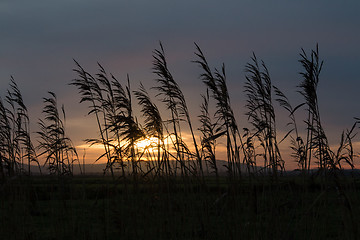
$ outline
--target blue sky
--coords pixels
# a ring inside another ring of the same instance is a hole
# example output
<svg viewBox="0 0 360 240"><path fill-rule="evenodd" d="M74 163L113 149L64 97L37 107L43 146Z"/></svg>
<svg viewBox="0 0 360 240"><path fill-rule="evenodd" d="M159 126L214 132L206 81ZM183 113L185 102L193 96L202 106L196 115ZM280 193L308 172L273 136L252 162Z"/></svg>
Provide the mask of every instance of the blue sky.
<svg viewBox="0 0 360 240"><path fill-rule="evenodd" d="M136 89L140 81L148 88L153 86L155 77L152 73L152 51L159 46L159 40L164 45L170 69L181 87L188 101L193 121L196 122L201 98L200 94L205 92L205 88L199 79L200 69L191 61L195 59L194 41L199 44L213 67L220 67L225 62L232 104L240 122L245 122L244 68L254 51L259 58L264 60L269 69L273 83L286 93L294 105L303 101L295 89L301 80L300 74L301 67L298 61L301 48L309 51L319 43L320 53L325 62L319 85L319 102L324 126L331 143L335 144L339 139L342 129L352 126L354 116L360 116L359 100L360 38L360 1L311 1L259 0L227 1L199 0L167 1L163 0L143 1L110 1L82 0L44 1L2 0L0 4L0 77L1 97L4 97L11 75L15 77L30 111L31 121L35 130L37 119L41 116L42 98L47 96L47 91L54 91L67 110L69 133L76 143L80 144L82 139L96 136L92 126L93 119L86 116L86 106L78 104L79 96L76 89L68 84L75 76L73 58L80 62L89 72L96 73L98 61L118 78L125 80L127 74L131 75L132 85ZM284 112L278 108L280 130L286 132Z"/></svg>

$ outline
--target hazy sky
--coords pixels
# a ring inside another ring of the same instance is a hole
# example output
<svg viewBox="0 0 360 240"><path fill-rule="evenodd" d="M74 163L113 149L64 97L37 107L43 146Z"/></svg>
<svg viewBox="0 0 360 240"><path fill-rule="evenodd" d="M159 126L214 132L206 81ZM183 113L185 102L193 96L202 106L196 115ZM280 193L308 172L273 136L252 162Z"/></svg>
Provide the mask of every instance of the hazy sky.
<svg viewBox="0 0 360 240"><path fill-rule="evenodd" d="M43 1L1 0L0 5L0 93L3 98L12 74L21 89L26 103L30 110L30 116L34 129L42 109L42 97L47 96L47 91L54 91L67 111L67 126L69 134L78 146L82 139L96 136L93 125L94 119L86 116L86 105L78 104L80 98L76 88L67 85L76 75L72 70L75 66L72 59L76 60L91 73L97 73L97 61L119 79L125 80L128 72L134 89L140 81L148 88L154 85L152 70L152 51L159 46L159 40L164 44L170 70L181 87L187 99L193 121L196 122L200 103L200 94L205 92L205 88L199 79L200 70L194 63L194 42L199 44L213 67L220 67L223 61L226 65L232 105L239 118L239 122L244 122L244 65L249 61L253 51L267 64L274 83L287 94L294 105L302 101L295 89L301 80L299 73L301 67L298 61L301 48L309 51L319 43L320 55L324 60L324 66L319 85L319 93L320 110L325 129L328 133L331 143L337 143L342 129L352 126L354 116L360 116L359 100L360 38L360 1L349 1L327 0L319 1L252 0L232 1L196 0L168 1L163 0L141 1L131 0L126 1L82 0ZM278 109L280 130L286 131L285 120L282 120L283 111Z"/></svg>

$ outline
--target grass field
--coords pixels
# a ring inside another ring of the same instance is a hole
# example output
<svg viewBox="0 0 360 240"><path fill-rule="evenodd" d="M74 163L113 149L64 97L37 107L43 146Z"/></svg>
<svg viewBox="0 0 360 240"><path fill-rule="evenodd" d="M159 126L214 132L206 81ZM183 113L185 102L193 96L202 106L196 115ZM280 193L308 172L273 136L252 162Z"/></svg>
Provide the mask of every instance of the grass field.
<svg viewBox="0 0 360 240"><path fill-rule="evenodd" d="M140 181L136 183L115 181L111 178L96 176L76 176L72 178L43 177L20 177L7 182L1 189L0 222L0 235L2 239L357 239L360 211L359 203L360 178L342 177L340 190L338 185L328 182L324 182L319 178L303 178L299 176L279 178L276 182L269 177L259 177L255 181L230 182L224 177L217 184L214 178L208 177L204 183L198 183L196 179L189 178L185 181L177 179L166 179L166 181Z"/></svg>
<svg viewBox="0 0 360 240"><path fill-rule="evenodd" d="M42 117L38 120L37 145L33 143L28 112L17 84L12 77L4 102L0 98L0 239L359 239L360 176L355 169L358 160L357 135L360 118L354 118L352 127L342 130L339 145L333 146L329 142L321 121L317 89L323 62L320 57L318 46L309 53L301 50L299 62L303 69L300 73L302 79L297 88L304 101L293 107L284 93L272 83L269 71L264 62L253 55L245 67L245 81L243 93L246 97L245 112L250 128L238 123L231 105L224 64L219 68L210 67L199 45L195 45L195 62L200 68L200 79L206 87L200 107L199 127L195 128L182 90L168 68L162 43L153 53L153 69L156 85L150 89L157 92L155 102L142 84L132 91L129 75L125 82L119 80L98 64L98 73L90 74L75 60L75 78L69 83L78 89L81 103L88 103L89 114L95 118L97 135L84 141L91 146L98 145L100 153L95 162L102 162L104 177L87 175L92 169L86 166L85 153L81 159L74 144L67 134L65 107L58 104L56 94L50 91L43 101ZM276 119L275 102L288 113L289 120L284 131L278 131ZM285 168L285 162L296 161L297 174L289 175ZM279 144L287 139L291 153L286 157L281 153ZM220 146L225 157L219 162ZM295 114L299 108L303 115L300 119ZM141 108L134 112L134 105ZM163 108L157 107L159 101Z"/></svg>

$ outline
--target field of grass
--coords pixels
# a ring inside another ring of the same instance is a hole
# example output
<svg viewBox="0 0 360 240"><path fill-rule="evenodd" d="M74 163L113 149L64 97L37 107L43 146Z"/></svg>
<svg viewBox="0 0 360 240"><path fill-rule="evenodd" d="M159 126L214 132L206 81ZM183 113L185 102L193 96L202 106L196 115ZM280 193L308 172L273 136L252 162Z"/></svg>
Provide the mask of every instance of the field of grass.
<svg viewBox="0 0 360 240"><path fill-rule="evenodd" d="M140 181L136 183L130 181L126 183L105 177L95 176L77 176L70 178L61 178L45 176L37 177L20 177L9 181L1 188L0 223L0 239L356 239L359 227L360 205L360 179L349 176L341 178L341 190L336 183L323 182L320 178L302 178L301 176L281 177L275 181L270 177L260 177L253 181L249 179L239 182L228 182L227 178L223 178L217 183L215 178L207 177L204 184L190 178L185 181L178 179L168 179L161 181Z"/></svg>
<svg viewBox="0 0 360 240"><path fill-rule="evenodd" d="M340 143L335 147L330 145L321 121L318 102L317 89L323 62L320 58L318 46L308 54L302 49L299 62L303 68L300 73L302 80L296 88L304 100L293 107L284 93L273 84L267 66L253 54L245 69L244 94L247 98L245 106L249 129L238 123L231 105L224 63L219 69L209 66L206 57L197 44L194 63L200 67L200 79L205 86L198 118L199 128L195 128L182 90L169 69L162 43L153 53L153 69L156 85L150 89L156 91L156 99L163 107L159 108L142 83L136 90L132 90L129 75L124 83L98 65L98 73L90 74L75 60L75 78L69 83L78 89L81 103L88 103L89 114L95 118L97 135L84 141L90 146L97 145L103 149L95 161L105 162L103 169L104 177L86 175L85 155L80 159L75 146L67 134L64 105L60 109L54 91L43 98L43 115L38 119L37 145L32 144L34 132L30 131L30 119L19 88L12 77L4 102L0 99L0 239L358 239L360 218L360 178L355 168L358 155L354 144L360 118L354 118L353 126L342 131ZM286 160L297 162L297 175L288 175L285 169L285 159L278 145L286 139L289 143L290 155ZM284 135L276 121L275 103L287 111L289 119ZM225 161L219 161L219 142L224 146ZM300 120L295 113L299 108L304 114ZM185 142L184 133L189 133L189 138ZM134 111L136 103L140 108L139 112ZM158 109L165 109L166 115Z"/></svg>

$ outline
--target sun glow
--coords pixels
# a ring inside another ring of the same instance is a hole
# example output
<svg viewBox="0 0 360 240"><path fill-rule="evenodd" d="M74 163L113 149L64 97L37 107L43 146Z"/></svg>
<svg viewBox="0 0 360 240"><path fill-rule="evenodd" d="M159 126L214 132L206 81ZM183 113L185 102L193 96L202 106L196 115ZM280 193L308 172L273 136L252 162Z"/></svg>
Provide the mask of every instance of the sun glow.
<svg viewBox="0 0 360 240"><path fill-rule="evenodd" d="M159 142L159 139L155 137L149 137L151 138L146 138L138 141L135 143L138 151L144 151L146 150L152 152L157 152L157 146Z"/></svg>
<svg viewBox="0 0 360 240"><path fill-rule="evenodd" d="M156 137L149 137L140 139L135 142L135 153L138 160L145 160L143 161L152 160L156 160L158 157L159 149L161 154L165 152L176 155L176 150L174 149L175 139L173 135L169 135L161 140ZM128 146L129 142L121 141L119 145L116 141L111 141L109 146L105 147L102 143L98 143L90 145L88 144L84 144L76 145L77 149L83 149L83 155L92 162L100 156L102 156L97 163L103 163L107 161L106 157L108 156L103 153L105 149L109 150L110 154L115 154L114 148L118 148L120 144L123 147ZM185 134L183 134L183 141L190 138ZM123 155L125 161L128 155ZM191 144L187 145L191 148Z"/></svg>

